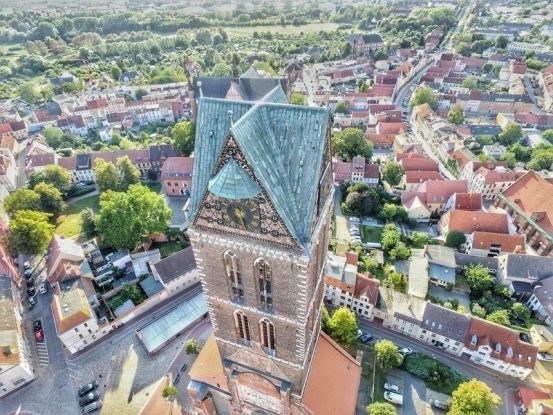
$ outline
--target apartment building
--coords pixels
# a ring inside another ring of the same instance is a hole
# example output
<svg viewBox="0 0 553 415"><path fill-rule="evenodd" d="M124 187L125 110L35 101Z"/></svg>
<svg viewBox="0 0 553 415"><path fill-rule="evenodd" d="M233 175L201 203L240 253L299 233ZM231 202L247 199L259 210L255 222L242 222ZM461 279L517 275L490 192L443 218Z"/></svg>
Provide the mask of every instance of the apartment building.
<svg viewBox="0 0 553 415"><path fill-rule="evenodd" d="M536 317L550 327L553 322L553 276L542 280L535 284L531 297L528 299L527 304L530 309L536 313Z"/></svg>
<svg viewBox="0 0 553 415"><path fill-rule="evenodd" d="M333 160L333 169L334 181L336 184L340 184L348 182L359 183L364 183L372 187L377 187L380 177L378 164L367 164L364 157L355 157L349 162L344 162L335 157Z"/></svg>
<svg viewBox="0 0 553 415"><path fill-rule="evenodd" d="M23 324L22 315L23 307L20 301L19 291L10 277L3 275L0 278L0 314L2 318L0 326L0 348L3 350L0 354L0 398L5 395L31 382L34 378L34 373L30 345Z"/></svg>

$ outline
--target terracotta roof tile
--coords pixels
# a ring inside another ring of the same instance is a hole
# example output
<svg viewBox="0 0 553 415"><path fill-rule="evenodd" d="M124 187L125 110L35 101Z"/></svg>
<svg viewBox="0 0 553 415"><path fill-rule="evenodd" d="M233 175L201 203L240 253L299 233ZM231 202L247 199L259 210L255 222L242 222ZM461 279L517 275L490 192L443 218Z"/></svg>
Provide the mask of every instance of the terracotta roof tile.
<svg viewBox="0 0 553 415"><path fill-rule="evenodd" d="M497 245L501 245L501 252L510 252L525 253L525 234L517 234L513 235L488 232L473 232L473 238L472 249L480 249L489 250L492 244Z"/></svg>
<svg viewBox="0 0 553 415"><path fill-rule="evenodd" d="M399 161L405 171L438 171L438 165L435 161L430 159L425 159L410 158L406 159L403 159Z"/></svg>
<svg viewBox="0 0 553 415"><path fill-rule="evenodd" d="M440 174L439 172L435 171L406 171L405 174L405 179L407 184L422 183L427 182L425 181L431 180L436 181L445 180Z"/></svg>
<svg viewBox="0 0 553 415"><path fill-rule="evenodd" d="M476 231L502 233L504 234L508 233L508 219L506 214L502 213L494 213L478 211L473 211L453 210L447 212L442 218L442 220L449 221L447 231L453 231L454 230L468 234Z"/></svg>
<svg viewBox="0 0 553 415"><path fill-rule="evenodd" d="M457 193L453 196L455 196L455 204L453 209L458 210L466 210L468 211L473 210L477 210L477 211L482 209L482 197L481 193Z"/></svg>
<svg viewBox="0 0 553 415"><path fill-rule="evenodd" d="M354 292L353 297L358 298L363 295L367 296L370 304L375 305L378 299L379 289L379 282L377 279L371 278L362 274L357 274L356 280L356 284Z"/></svg>

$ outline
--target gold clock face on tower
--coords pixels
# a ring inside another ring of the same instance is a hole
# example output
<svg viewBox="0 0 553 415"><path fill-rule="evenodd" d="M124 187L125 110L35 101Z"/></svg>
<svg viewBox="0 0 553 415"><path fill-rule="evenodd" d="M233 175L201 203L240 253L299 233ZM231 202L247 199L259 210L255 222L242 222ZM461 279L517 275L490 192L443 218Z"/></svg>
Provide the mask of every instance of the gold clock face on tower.
<svg viewBox="0 0 553 415"><path fill-rule="evenodd" d="M258 202L252 199L245 199L241 200L224 200L221 207L223 219L223 225L237 229L245 230L253 232L259 232L260 228L260 215Z"/></svg>

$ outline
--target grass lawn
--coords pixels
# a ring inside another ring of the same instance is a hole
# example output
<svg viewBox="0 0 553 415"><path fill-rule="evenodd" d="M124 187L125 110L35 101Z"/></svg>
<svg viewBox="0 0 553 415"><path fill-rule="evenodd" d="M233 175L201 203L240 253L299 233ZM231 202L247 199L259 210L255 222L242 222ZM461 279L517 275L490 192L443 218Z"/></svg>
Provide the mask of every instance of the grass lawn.
<svg viewBox="0 0 553 415"><path fill-rule="evenodd" d="M186 241L182 241L178 240L180 241L174 241L166 242L162 244L157 245L154 247L160 250L161 257L164 258L189 246L189 243Z"/></svg>
<svg viewBox="0 0 553 415"><path fill-rule="evenodd" d="M363 225L363 235L362 239L364 243L372 242L373 243L380 243L383 229L383 227L377 226L371 226Z"/></svg>
<svg viewBox="0 0 553 415"><path fill-rule="evenodd" d="M309 33L323 31L333 31L337 29L339 25L335 23L325 22L327 23L312 23L296 26L291 25L283 26L280 25L268 26L232 27L224 27L225 32L229 35L230 38L243 37L249 37L253 35L253 32L258 32L285 33L290 34Z"/></svg>
<svg viewBox="0 0 553 415"><path fill-rule="evenodd" d="M82 233L80 213L86 208L91 208L96 211L98 209L99 195L91 195L68 205L64 213L58 217L56 224L57 226L55 232L58 234L68 237L73 237Z"/></svg>

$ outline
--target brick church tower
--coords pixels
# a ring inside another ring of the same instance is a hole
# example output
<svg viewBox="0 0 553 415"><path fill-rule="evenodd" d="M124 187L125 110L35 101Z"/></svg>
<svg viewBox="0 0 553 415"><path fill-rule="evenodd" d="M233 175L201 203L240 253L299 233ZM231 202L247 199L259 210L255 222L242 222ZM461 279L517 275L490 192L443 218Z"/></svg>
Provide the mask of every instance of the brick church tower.
<svg viewBox="0 0 553 415"><path fill-rule="evenodd" d="M192 192L189 207L191 218L189 231L213 328L213 335L207 342L190 371L188 390L197 414L294 414L315 413L304 408L302 401L306 391L311 365L320 335L320 310L323 293L323 275L327 249L330 214L333 205L329 134L329 115L326 109L290 105L282 88L277 86L256 102L204 97L199 99Z"/></svg>

